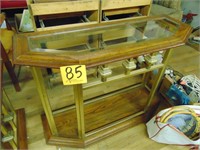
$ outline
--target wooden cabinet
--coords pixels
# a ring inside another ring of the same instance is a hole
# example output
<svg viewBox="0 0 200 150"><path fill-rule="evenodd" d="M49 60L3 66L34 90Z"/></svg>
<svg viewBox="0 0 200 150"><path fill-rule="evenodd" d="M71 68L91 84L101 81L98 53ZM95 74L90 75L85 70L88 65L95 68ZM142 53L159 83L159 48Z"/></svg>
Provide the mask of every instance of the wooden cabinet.
<svg viewBox="0 0 200 150"><path fill-rule="evenodd" d="M57 28L64 28L74 26L80 27L89 24L97 24L106 21L122 20L127 19L140 17L149 15L150 6L151 4L151 0L78 0L74 1L70 0L60 0L56 1L52 0L37 0L33 1L31 0L27 0L29 10L31 14L34 27L35 31L47 30L51 30Z"/></svg>

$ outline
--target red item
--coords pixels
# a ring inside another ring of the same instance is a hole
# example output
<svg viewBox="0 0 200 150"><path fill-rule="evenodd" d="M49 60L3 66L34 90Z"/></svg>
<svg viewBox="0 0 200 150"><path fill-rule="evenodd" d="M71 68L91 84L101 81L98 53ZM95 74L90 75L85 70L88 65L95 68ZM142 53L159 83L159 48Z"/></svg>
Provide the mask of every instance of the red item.
<svg viewBox="0 0 200 150"><path fill-rule="evenodd" d="M27 8L27 5L26 0L0 0L1 4L1 9L5 9L18 8Z"/></svg>
<svg viewBox="0 0 200 150"><path fill-rule="evenodd" d="M188 20L194 19L193 18L193 16L197 16L198 14L189 13L183 16Z"/></svg>

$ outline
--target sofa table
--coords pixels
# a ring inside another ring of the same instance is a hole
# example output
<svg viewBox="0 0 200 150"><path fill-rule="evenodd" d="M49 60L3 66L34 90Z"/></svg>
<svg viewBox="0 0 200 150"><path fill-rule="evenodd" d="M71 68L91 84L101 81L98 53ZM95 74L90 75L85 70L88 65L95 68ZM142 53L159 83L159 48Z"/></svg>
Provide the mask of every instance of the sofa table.
<svg viewBox="0 0 200 150"><path fill-rule="evenodd" d="M42 119L46 139L48 144L77 147L84 147L95 142L128 128L134 126L134 118L142 116L148 111L163 75L172 48L184 45L191 31L190 26L173 19L166 16L160 17L147 17L125 21L105 22L95 25L86 25L82 27L75 27L46 31L18 34L14 38L14 63L20 65L27 65L32 67L33 76L36 82L38 92L43 106L44 112ZM70 66L73 65L85 65L87 69L87 74L88 82L85 84L77 84L66 86L60 85L51 89L47 88L48 77L43 70L46 68L59 68L63 66ZM149 72L154 72L155 76L154 82L149 86ZM64 99L65 95L67 99L73 99L71 103L65 100L58 99L58 97ZM163 56L160 62L157 58L158 54ZM139 77L133 81L134 77ZM124 85L125 81L128 84Z"/></svg>

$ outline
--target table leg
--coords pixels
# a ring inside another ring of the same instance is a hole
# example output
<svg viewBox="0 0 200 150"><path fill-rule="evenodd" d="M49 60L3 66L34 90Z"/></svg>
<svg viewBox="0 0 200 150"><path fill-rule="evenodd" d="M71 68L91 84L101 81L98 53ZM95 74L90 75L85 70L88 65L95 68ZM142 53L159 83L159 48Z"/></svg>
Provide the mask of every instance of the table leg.
<svg viewBox="0 0 200 150"><path fill-rule="evenodd" d="M150 92L150 94L148 98L146 107L145 108L145 112L147 111L152 101L152 99L153 99L158 87L160 83L160 81L161 81L165 71L167 64L169 58L172 51L172 49L168 49L170 50L166 50L163 61L164 66L161 68L160 68L156 78L153 84L152 88Z"/></svg>
<svg viewBox="0 0 200 150"><path fill-rule="evenodd" d="M85 137L85 129L84 114L84 109L83 96L82 85L80 84L75 85L73 86L74 90L74 98L76 106L77 121L78 125L78 134L79 138L84 139Z"/></svg>
<svg viewBox="0 0 200 150"><path fill-rule="evenodd" d="M44 81L41 70L40 68L32 67L32 73L34 80L35 80L37 89L43 106L47 119L52 135L57 135L57 130L55 122L52 111L48 97L47 93L45 89Z"/></svg>

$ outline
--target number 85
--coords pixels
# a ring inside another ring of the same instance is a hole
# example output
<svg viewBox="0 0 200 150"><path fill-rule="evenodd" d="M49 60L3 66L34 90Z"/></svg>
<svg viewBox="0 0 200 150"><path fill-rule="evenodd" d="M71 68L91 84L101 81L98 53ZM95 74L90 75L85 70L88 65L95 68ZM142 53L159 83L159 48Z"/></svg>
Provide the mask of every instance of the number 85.
<svg viewBox="0 0 200 150"><path fill-rule="evenodd" d="M79 70L81 67L82 66L78 66L76 67L75 68L75 72L73 73L73 71L72 67L66 67L65 71L66 73L66 77L69 81L70 80L74 78L74 74L75 73L77 75L76 78L80 78L82 76L82 72Z"/></svg>

